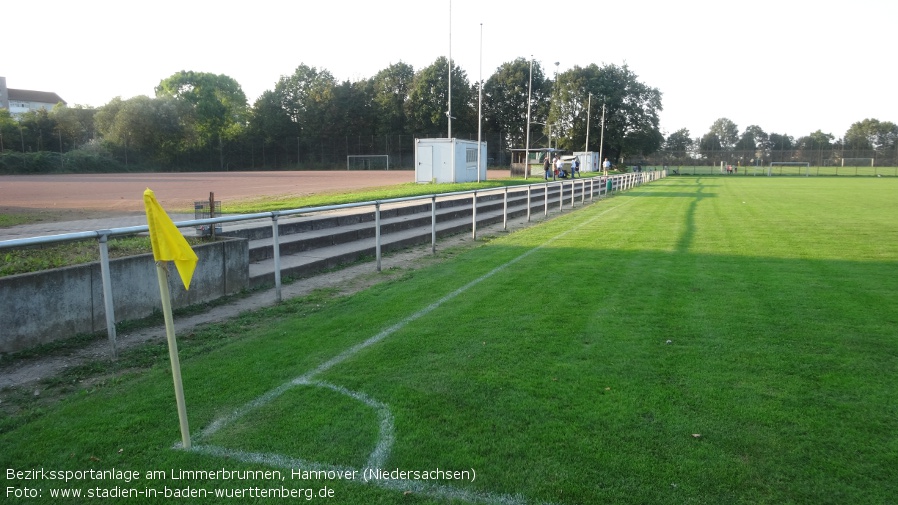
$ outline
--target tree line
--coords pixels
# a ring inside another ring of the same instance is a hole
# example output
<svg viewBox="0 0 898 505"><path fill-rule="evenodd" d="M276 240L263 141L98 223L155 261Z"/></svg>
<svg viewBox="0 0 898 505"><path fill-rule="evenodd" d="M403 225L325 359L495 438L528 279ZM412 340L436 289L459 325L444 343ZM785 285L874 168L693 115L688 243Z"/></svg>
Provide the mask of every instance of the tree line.
<svg viewBox="0 0 898 505"><path fill-rule="evenodd" d="M757 153L758 158L786 145L862 145L884 150L895 146L895 124L868 119L853 126L842 140L819 131L798 139L764 131L754 124L741 133L734 123L721 117L704 136L693 139L685 128L665 137L658 127L663 93L641 82L628 65L577 66L550 77L540 63L523 58L504 63L482 84L470 81L466 72L453 63L449 80L450 62L441 56L427 67L417 70L403 62L393 64L367 79L338 82L328 70L300 64L292 74L281 77L250 106L240 85L230 76L184 70L159 81L154 97L116 98L98 108L58 105L51 110L33 110L14 120L6 110L0 111L0 173L65 171L70 172L184 170L227 170L341 167L349 154L390 154L392 166L411 168L414 157L413 138L444 137L448 134L449 84L451 80L452 137L486 140L492 165L508 166L508 149L526 147L529 115L530 148L551 146L568 151L601 150L613 160L637 159L662 151L693 159L711 160L736 151ZM482 103L482 122L478 125L478 108Z"/></svg>
<svg viewBox="0 0 898 505"><path fill-rule="evenodd" d="M878 166L898 166L898 125L892 122L869 118L853 123L841 139L819 130L798 138L785 134L767 133L759 125L750 125L740 132L738 126L728 118L719 118L710 126L709 131L700 137L692 138L687 128L677 130L666 138L662 150L651 158L660 158L669 164L716 164L720 162L745 165L764 165L770 162L807 162L817 166L839 165L845 160L872 159Z"/></svg>

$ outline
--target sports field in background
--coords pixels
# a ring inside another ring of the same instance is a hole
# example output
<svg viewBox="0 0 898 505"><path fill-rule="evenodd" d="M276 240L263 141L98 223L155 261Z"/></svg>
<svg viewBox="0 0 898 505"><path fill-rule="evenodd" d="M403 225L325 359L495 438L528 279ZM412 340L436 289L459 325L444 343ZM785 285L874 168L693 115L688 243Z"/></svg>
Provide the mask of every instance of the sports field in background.
<svg viewBox="0 0 898 505"><path fill-rule="evenodd" d="M898 494L898 200L898 179L896 178L667 177L464 252L440 251L451 259L347 298L322 292L184 336L181 366L194 450L178 450L178 421L167 356L159 351L158 365L97 384L74 385L71 399L0 420L0 464L6 471L5 493L40 492L31 502L67 503L52 493L132 494L126 503L236 503L275 503L273 496L294 493L293 501L360 504L487 503L623 504L742 503L891 503ZM14 472L44 469L29 481Z"/></svg>
<svg viewBox="0 0 898 505"><path fill-rule="evenodd" d="M773 176L807 176L811 177L822 176L830 177L834 176L847 177L859 176L864 177L891 177L898 176L898 167L876 167L868 165L861 166L828 166L794 165L780 165L770 166L766 165L750 166L729 165L735 169L732 173L727 173L725 167L722 171L720 165L713 166L705 165L668 165L673 175L677 170L680 175L717 175L740 176L765 176L769 174ZM664 167L647 167L646 169L660 169Z"/></svg>

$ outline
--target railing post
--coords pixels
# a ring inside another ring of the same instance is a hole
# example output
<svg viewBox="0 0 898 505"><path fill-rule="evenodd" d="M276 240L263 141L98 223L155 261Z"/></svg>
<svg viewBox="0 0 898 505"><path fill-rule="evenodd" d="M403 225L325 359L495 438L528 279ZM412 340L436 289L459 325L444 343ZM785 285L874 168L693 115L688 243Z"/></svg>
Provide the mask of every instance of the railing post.
<svg viewBox="0 0 898 505"><path fill-rule="evenodd" d="M436 222L437 219L436 214L436 197L435 195L431 197L431 204L432 212L431 210L432 232L432 253L435 254L436 248L437 227Z"/></svg>
<svg viewBox="0 0 898 505"><path fill-rule="evenodd" d="M472 197L472 239L476 241L477 237L477 191L475 190Z"/></svg>
<svg viewBox="0 0 898 505"><path fill-rule="evenodd" d="M563 187L564 183L563 181L559 181L559 211L563 213L563 200L564 202Z"/></svg>
<svg viewBox="0 0 898 505"><path fill-rule="evenodd" d="M108 252L108 230L101 230L98 240L99 244L101 275L103 290L105 314L108 338L110 343L111 355L113 360L117 360L117 349L115 321L113 298L111 283L111 277Z"/></svg>
<svg viewBox="0 0 898 505"><path fill-rule="evenodd" d="M527 189L527 208L526 210L527 222L531 222L531 195L532 185L528 184Z"/></svg>
<svg viewBox="0 0 898 505"><path fill-rule="evenodd" d="M507 231L508 213L508 188L506 185L504 193L503 210L503 229Z"/></svg>
<svg viewBox="0 0 898 505"><path fill-rule="evenodd" d="M571 204L573 210L575 203L575 193L576 181L572 179L572 184L571 199L572 197Z"/></svg>
<svg viewBox="0 0 898 505"><path fill-rule="evenodd" d="M380 222L381 218L380 211L380 202L376 200L375 205L375 236L376 264L376 268L377 272L381 272L381 227Z"/></svg>
<svg viewBox="0 0 898 505"><path fill-rule="evenodd" d="M279 235L278 213L275 211L272 215L272 226L273 248L274 276L277 303L282 301L281 278L280 258Z"/></svg>
<svg viewBox="0 0 898 505"><path fill-rule="evenodd" d="M547 217L548 213L548 191L549 187L548 182L545 182L544 191L544 217Z"/></svg>

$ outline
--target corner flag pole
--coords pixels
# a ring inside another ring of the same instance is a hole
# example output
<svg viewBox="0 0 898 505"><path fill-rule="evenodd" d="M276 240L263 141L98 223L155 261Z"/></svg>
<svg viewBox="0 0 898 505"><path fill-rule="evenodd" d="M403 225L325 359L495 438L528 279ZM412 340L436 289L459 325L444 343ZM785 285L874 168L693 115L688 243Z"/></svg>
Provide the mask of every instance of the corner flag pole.
<svg viewBox="0 0 898 505"><path fill-rule="evenodd" d="M194 251L155 198L154 193L148 188L144 193L144 200L149 231L155 262L162 304L176 399L183 449L190 449L191 445L178 352L174 329L171 304L171 299L165 262L173 261L185 286L188 290L198 259Z"/></svg>
<svg viewBox="0 0 898 505"><path fill-rule="evenodd" d="M156 268L162 302L168 348L173 378L183 449L191 449L191 443L180 367L177 344L174 329L171 304L171 299L166 268L163 261L156 261Z"/></svg>

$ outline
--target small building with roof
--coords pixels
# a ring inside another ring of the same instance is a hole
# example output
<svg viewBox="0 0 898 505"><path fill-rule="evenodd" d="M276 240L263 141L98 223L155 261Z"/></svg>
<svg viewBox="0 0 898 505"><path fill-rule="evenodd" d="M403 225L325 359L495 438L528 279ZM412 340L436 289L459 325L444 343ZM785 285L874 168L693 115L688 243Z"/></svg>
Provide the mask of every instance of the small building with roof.
<svg viewBox="0 0 898 505"><path fill-rule="evenodd" d="M16 117L27 112L32 110L45 109L49 110L59 103L66 104L66 101L53 92L17 89L13 88L7 88L5 77L0 77L0 109L5 109L9 110L12 116Z"/></svg>
<svg viewBox="0 0 898 505"><path fill-rule="evenodd" d="M475 182L487 180L487 143L474 141L455 138L427 138L423 139L415 139L415 163L416 183L452 183Z"/></svg>

